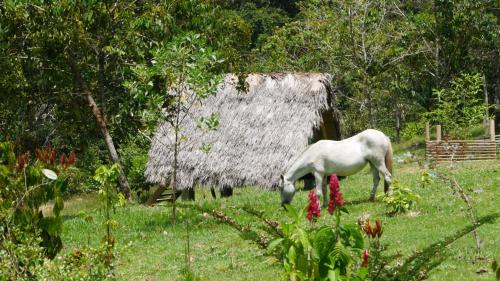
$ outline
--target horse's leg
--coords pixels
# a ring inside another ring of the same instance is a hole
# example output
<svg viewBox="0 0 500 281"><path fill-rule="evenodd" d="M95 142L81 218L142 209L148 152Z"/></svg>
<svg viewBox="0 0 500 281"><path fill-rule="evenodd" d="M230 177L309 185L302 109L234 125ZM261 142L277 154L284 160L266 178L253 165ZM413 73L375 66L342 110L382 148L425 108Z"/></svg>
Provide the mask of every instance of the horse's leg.
<svg viewBox="0 0 500 281"><path fill-rule="evenodd" d="M323 191L323 178L324 178L323 174L321 174L317 172L314 173L316 188L316 193L319 197L324 196L323 198L323 202L325 202L326 194L327 193L323 194L322 189ZM325 204L322 206L326 206L328 204L323 203Z"/></svg>
<svg viewBox="0 0 500 281"><path fill-rule="evenodd" d="M379 171L371 162L370 164L371 170L373 178L373 185L369 200L374 202L377 189L380 179Z"/></svg>
<svg viewBox="0 0 500 281"><path fill-rule="evenodd" d="M323 181L322 187L323 195L323 207L329 206L328 205L328 193L327 189L328 183L328 176L324 176Z"/></svg>
<svg viewBox="0 0 500 281"><path fill-rule="evenodd" d="M388 170L385 164L385 160L383 156L381 159L378 159L372 162L381 174L383 175L385 183L385 192L389 191L388 190L388 187L391 185L392 181L392 176L390 172Z"/></svg>

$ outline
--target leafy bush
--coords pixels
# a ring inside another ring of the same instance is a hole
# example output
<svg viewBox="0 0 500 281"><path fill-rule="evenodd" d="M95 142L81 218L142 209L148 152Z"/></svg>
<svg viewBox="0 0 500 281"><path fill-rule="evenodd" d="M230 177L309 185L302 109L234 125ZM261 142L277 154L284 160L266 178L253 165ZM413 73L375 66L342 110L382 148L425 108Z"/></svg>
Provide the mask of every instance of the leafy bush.
<svg viewBox="0 0 500 281"><path fill-rule="evenodd" d="M45 259L36 269L37 280L45 281L88 281L115 280L110 269L106 264L105 255L105 249L100 249L86 248L84 249L78 249L64 256L51 260Z"/></svg>
<svg viewBox="0 0 500 281"><path fill-rule="evenodd" d="M389 209L389 213L392 214L404 213L412 209L420 198L420 196L412 191L408 188L401 187L398 181L394 181L391 187L391 191L384 196L383 200L387 205Z"/></svg>
<svg viewBox="0 0 500 281"><path fill-rule="evenodd" d="M17 158L14 142L1 142L0 147L0 184L2 188L0 192L0 223L4 231L3 239L15 241L14 237L9 237L10 228L17 227L26 232L30 232L40 237L45 253L48 257L54 257L62 246L60 236L63 221L59 215L64 206L62 195L67 188L69 172L77 157L73 154L68 155L62 154L58 160L56 151L50 146L36 150L36 160L32 161L30 152L17 151ZM41 205L50 201L54 202L52 216L45 217L39 209Z"/></svg>
<svg viewBox="0 0 500 281"><path fill-rule="evenodd" d="M424 134L425 126L425 119L424 121L410 122L406 123L404 128L401 132L401 137L407 139L411 139L416 137L421 136Z"/></svg>
<svg viewBox="0 0 500 281"><path fill-rule="evenodd" d="M119 149L121 157L121 161L124 170L127 174L128 179L131 187L136 193L141 202L142 195L149 190L149 184L147 184L144 174L147 162L148 156L149 142L143 138L139 136L133 138L127 142Z"/></svg>
<svg viewBox="0 0 500 281"><path fill-rule="evenodd" d="M451 83L451 87L447 89L434 89L433 94L438 106L432 111L424 114L424 118L428 119L437 124L442 124L446 134L453 138L463 139L465 137L470 137L470 128L480 123L484 117L484 113L487 108L483 101L481 92L483 83L480 74L462 74L454 79Z"/></svg>
<svg viewBox="0 0 500 281"><path fill-rule="evenodd" d="M286 274L290 280L340 280L341 275L343 279L350 275L353 280L362 280L368 272L366 268L357 266L364 244L364 240L356 224L340 225L333 226L328 225L317 228L313 227L308 228L301 225L301 221L304 216L304 210L298 212L292 207L288 205L286 208L288 213L293 219L293 223L287 223L282 225L282 230L284 237L272 241L268 246L269 251L277 249L283 260L283 266ZM356 270L359 270L358 275L347 274Z"/></svg>
<svg viewBox="0 0 500 281"><path fill-rule="evenodd" d="M120 166L116 163L110 166L103 165L96 169L94 179L100 184L99 197L102 204L101 208L105 216L104 226L106 230L106 234L103 238L104 245L106 249L104 260L105 258L106 265L110 266L113 258L112 248L113 248L115 242L112 234L112 229L116 227L118 224L115 220L111 219L111 209L113 209L117 206L125 206L126 200L123 194L118 192L116 184L120 171Z"/></svg>
<svg viewBox="0 0 500 281"><path fill-rule="evenodd" d="M31 159L31 152L23 152L15 147L14 143L8 141L0 143L0 205L0 280L18 280L31 279L36 275L37 267L41 265L46 257L53 258L62 247L61 234L63 221L59 214L65 206L62 197L68 185L68 180L71 176L72 167L76 160L76 155L72 153L68 155L64 154L58 156L56 151L50 145L42 149L36 149L36 159ZM50 201L54 202L51 216L46 216L39 210L41 205Z"/></svg>

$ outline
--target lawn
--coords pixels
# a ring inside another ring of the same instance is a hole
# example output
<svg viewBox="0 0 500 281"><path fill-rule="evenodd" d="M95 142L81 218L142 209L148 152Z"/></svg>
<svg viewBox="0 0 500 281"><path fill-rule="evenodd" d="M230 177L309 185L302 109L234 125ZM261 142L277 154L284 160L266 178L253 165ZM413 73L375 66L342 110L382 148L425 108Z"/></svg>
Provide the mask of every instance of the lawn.
<svg viewBox="0 0 500 281"><path fill-rule="evenodd" d="M360 216L367 215L374 219L379 218L383 221L384 231L381 241L387 248L385 255L396 256L388 267L402 272L406 280L419 277L429 280L494 280L490 265L493 258L500 259L500 224L498 202L500 198L500 161L464 162L451 169L445 164L438 166L437 170L452 173L470 196L479 218L494 217L489 220L483 219L478 231L481 241L481 258L475 258L475 241L470 232L470 222L466 219L465 205L445 182L435 180L424 187L421 182L421 176L424 169L413 163L395 165L395 176L402 186L410 188L421 196L415 211L408 215L388 216L386 207L380 198L383 194L381 184L376 202L368 202L371 182L371 176L368 168L359 174L341 181L341 190L350 213L342 217L344 223L355 223ZM188 224L191 246L192 269L199 280L280 280L282 276L281 263L274 257L269 255L254 242L226 223L221 222L202 210L220 210L240 224L245 225L255 232L264 234L262 220L242 209L248 206L255 210L262 211L265 217L280 221L288 220L285 212L279 205L279 193L248 187L237 189L231 198L213 200L208 191L198 189L196 202L180 202L179 219L177 225L172 225L170 219L171 209L166 206L147 207L134 205L116 209L113 217L117 220L115 273L118 280L182 280L185 261L186 237ZM67 201L64 213L65 220L63 238L65 252L87 245L97 246L103 234L102 217L96 210L97 204L97 195L90 194L73 198ZM293 204L296 208L306 205L307 191L297 192ZM324 212L318 223L323 224L333 223L332 218ZM93 216L94 220L90 223L82 217L81 210Z"/></svg>

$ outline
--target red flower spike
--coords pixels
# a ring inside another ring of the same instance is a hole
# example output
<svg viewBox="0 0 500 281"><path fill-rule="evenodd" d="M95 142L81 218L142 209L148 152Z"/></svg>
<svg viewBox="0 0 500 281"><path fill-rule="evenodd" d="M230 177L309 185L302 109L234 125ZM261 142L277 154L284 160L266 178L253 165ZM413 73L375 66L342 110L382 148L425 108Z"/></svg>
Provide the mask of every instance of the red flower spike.
<svg viewBox="0 0 500 281"><path fill-rule="evenodd" d="M343 204L343 196L341 192L340 193L340 188L338 178L335 173L330 176L330 199L328 207L328 211L331 215L334 212L336 207L342 208Z"/></svg>
<svg viewBox="0 0 500 281"><path fill-rule="evenodd" d="M366 248L363 253L363 258L362 267L366 267L368 266L369 256L369 252Z"/></svg>
<svg viewBox="0 0 500 281"><path fill-rule="evenodd" d="M309 196L309 202L307 210L307 219L310 221L312 221L320 217L320 213L319 200L315 192L314 191L310 191Z"/></svg>
<svg viewBox="0 0 500 281"><path fill-rule="evenodd" d="M25 154L21 153L17 156L16 167L16 169L18 172L22 170L27 167L31 159L30 153L28 150Z"/></svg>

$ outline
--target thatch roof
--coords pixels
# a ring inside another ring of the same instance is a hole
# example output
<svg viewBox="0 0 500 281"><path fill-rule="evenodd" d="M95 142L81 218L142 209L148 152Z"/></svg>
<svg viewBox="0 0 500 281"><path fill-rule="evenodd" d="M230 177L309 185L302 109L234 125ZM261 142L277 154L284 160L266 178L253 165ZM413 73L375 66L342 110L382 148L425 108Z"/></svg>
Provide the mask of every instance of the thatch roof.
<svg viewBox="0 0 500 281"><path fill-rule="evenodd" d="M210 97L192 108L192 113L182 124L182 134L189 139L181 143L179 155L178 189L185 189L198 184L212 187L252 185L270 188L277 185L280 176L297 156L301 152L313 141L320 139L340 139L338 115L333 109L335 107L330 75L315 73L286 73L284 74L250 74L246 79L246 92L238 92L237 75L227 74L220 86L216 96ZM153 140L145 173L148 181L155 183L168 184L173 164L172 146L174 135L172 128L167 122L160 124ZM216 131L204 132L197 127L196 119L208 116L214 112L220 113L220 124ZM208 154L199 150L203 143L211 144L211 148Z"/></svg>

